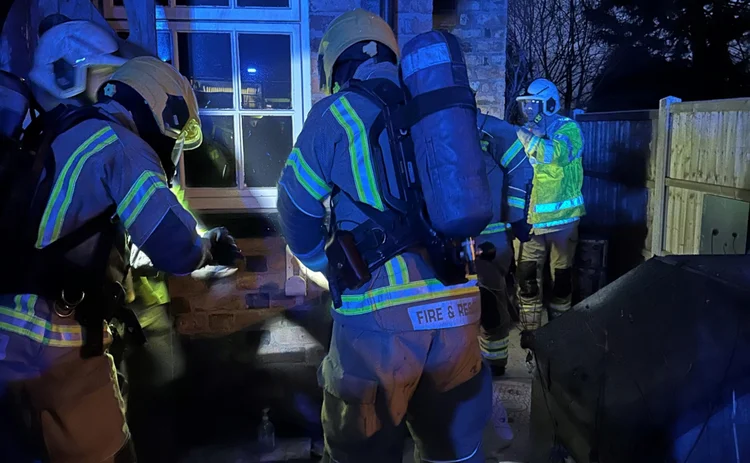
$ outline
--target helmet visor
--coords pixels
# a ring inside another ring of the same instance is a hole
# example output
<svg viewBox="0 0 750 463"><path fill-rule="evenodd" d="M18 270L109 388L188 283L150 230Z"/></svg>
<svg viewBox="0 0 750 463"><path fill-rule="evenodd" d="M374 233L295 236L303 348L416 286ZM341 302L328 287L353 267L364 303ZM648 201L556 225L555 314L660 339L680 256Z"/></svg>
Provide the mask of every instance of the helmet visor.
<svg viewBox="0 0 750 463"><path fill-rule="evenodd" d="M526 122L531 122L538 123L541 119L543 108L543 104L541 100L527 99L519 99L518 102L520 111L523 115Z"/></svg>

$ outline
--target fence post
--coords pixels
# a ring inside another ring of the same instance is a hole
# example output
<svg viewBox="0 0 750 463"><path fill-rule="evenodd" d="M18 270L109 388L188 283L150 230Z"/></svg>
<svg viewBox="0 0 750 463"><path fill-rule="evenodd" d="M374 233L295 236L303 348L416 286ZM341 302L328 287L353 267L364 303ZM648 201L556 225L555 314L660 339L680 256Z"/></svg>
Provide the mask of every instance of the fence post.
<svg viewBox="0 0 750 463"><path fill-rule="evenodd" d="M655 183L653 203L654 207L652 226L652 238L651 251L654 256L662 256L664 252L663 244L664 240L665 215L667 207L666 182L669 168L671 129L672 124L671 105L682 101L678 98L669 96L660 100L657 130L655 170Z"/></svg>
<svg viewBox="0 0 750 463"><path fill-rule="evenodd" d="M572 112L573 119L576 120L578 119L578 116L585 114L584 110L580 109L574 109Z"/></svg>

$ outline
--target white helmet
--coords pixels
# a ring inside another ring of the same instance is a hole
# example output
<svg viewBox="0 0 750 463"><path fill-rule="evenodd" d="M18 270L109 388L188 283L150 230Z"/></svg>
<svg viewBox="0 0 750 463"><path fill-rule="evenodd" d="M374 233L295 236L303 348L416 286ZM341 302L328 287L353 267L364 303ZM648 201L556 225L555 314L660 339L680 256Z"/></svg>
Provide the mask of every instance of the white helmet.
<svg viewBox="0 0 750 463"><path fill-rule="evenodd" d="M111 74L115 68L124 64L126 60L113 54L119 50L115 37L106 30L90 21L70 21L56 25L43 33L39 40L38 46L34 53L34 63L29 76L31 81L58 99L66 99L82 94L86 89L88 72L100 70Z"/></svg>
<svg viewBox="0 0 750 463"><path fill-rule="evenodd" d="M554 84L549 80L540 78L533 81L528 87L524 94L515 99L522 105L529 103L538 103L540 106L538 111L548 116L550 116L558 112L560 108L560 98L558 90ZM524 110L524 114L529 111Z"/></svg>

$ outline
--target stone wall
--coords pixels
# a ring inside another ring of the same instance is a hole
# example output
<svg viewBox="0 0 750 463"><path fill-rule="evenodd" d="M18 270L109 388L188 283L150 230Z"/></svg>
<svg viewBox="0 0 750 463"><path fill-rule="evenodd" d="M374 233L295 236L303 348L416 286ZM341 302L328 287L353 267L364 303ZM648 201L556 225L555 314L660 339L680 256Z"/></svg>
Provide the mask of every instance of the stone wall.
<svg viewBox="0 0 750 463"><path fill-rule="evenodd" d="M319 77L317 65L317 52L324 33L331 21L344 12L357 8L363 8L379 15L380 4L379 0L310 0L310 30L313 96L313 103L325 97L319 90ZM397 29L396 34L401 45L418 34L432 29L432 0L398 0L398 7L396 13Z"/></svg>
<svg viewBox="0 0 750 463"><path fill-rule="evenodd" d="M504 116L506 41L507 19L507 0L457 0L455 9L437 11L433 19L435 28L449 31L461 39L467 62L471 85L477 92L477 102L482 111L500 117Z"/></svg>

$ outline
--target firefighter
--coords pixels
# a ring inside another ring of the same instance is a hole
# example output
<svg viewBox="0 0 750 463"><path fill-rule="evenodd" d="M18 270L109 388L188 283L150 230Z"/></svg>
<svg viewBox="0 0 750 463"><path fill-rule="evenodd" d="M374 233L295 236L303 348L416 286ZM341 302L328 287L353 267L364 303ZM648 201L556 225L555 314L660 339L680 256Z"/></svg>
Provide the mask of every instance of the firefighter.
<svg viewBox="0 0 750 463"><path fill-rule="evenodd" d="M504 374L508 359L509 335L513 322L510 314L509 297L506 281L513 259L513 237L524 242L528 241L527 198L533 175L533 170L527 158L521 154L522 148L513 125L495 117L479 113L478 124L482 138L482 148L487 154L485 159L492 192L493 220L477 239L478 245L489 241L496 249L494 260L490 261L481 259L477 261L477 272L482 294L482 334L480 341L482 353L496 376Z"/></svg>
<svg viewBox="0 0 750 463"><path fill-rule="evenodd" d="M517 265L521 319L524 328L530 330L538 328L542 321L542 277L548 252L550 256L550 267L552 279L552 293L549 298L548 314L550 321L571 308L572 298L572 267L578 239L578 226L580 218L585 214L584 199L582 193L583 171L581 156L584 144L581 130L576 122L558 114L561 105L558 91L553 83L545 79L537 79L531 83L525 93L516 99L527 122L517 130L517 136L534 169L533 185L528 214L528 223L532 225L530 242L518 244Z"/></svg>
<svg viewBox="0 0 750 463"><path fill-rule="evenodd" d="M415 441L416 461L483 462L482 433L492 407L489 368L483 368L477 336L479 316L477 281L446 287L436 280L433 271L418 253L402 252L373 272L371 281L357 290L344 290L340 306L332 311L334 322L330 349L319 370L318 379L324 390L322 421L325 438L324 461L342 463L401 462L406 423ZM336 17L323 36L319 51L320 86L329 96L317 103L312 109L282 172L278 187L278 208L281 227L290 249L305 267L315 272L327 271L328 263L325 248L328 233L323 202L330 197L334 225L352 229L367 220L352 198L374 201L379 195L368 159L370 148L369 133L381 109L362 95L346 89L349 82L384 78L398 85L399 48L391 28L380 18L359 8ZM444 307L457 311L459 298L467 301L462 313L477 314L475 318L466 317L454 328L422 329L414 319L425 316L419 309Z"/></svg>
<svg viewBox="0 0 750 463"><path fill-rule="evenodd" d="M140 57L123 64L104 84L97 95L100 117L86 119L57 136L51 146L56 168L49 180L50 192L31 245L42 263L49 259L68 265L76 271L34 266L18 280L39 290L35 293L4 293L0 298L0 344L4 361L0 362L0 394L8 393L27 411L44 447L49 462L135 462L111 355L96 349L96 325L102 328L105 348L111 338L103 313L106 307L115 307L123 295L101 291L89 281L99 277L94 268L108 269L109 283L104 286L121 290L126 268L125 235L149 255L155 267L173 274L187 274L207 264L232 262L239 254L233 240L224 229L215 229L202 238L196 234L196 222L167 188L183 149L195 149L202 141L196 98L188 81L172 67L152 57ZM67 237L93 232L104 237L112 228L117 254L88 243L71 244ZM56 287L82 289L72 297Z"/></svg>
<svg viewBox="0 0 750 463"><path fill-rule="evenodd" d="M170 298L167 286L167 275L155 269L145 253L133 244L129 258L131 272L126 280L128 309L134 312L147 343L140 345L117 343L112 351L123 388L130 393L125 396L131 428L137 436L138 453L142 460L149 460L152 453L154 461L167 461L165 455L171 455L174 441L173 425L167 423L174 411L176 397L169 389L184 371L184 356L169 308ZM120 57L123 53L121 45L110 33L91 21L74 21L63 15L55 14L45 18L39 27L40 41L34 55L34 66L30 75L32 83L36 86L36 96L48 111L60 103L78 106L94 104L99 87L116 69L127 61ZM190 212L183 189L175 177L171 189L183 207ZM231 275L237 269L217 268L209 274L214 278ZM196 231L201 236L209 231L193 214L198 224Z"/></svg>

